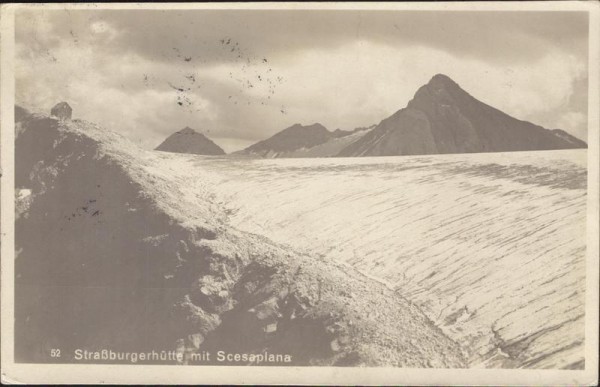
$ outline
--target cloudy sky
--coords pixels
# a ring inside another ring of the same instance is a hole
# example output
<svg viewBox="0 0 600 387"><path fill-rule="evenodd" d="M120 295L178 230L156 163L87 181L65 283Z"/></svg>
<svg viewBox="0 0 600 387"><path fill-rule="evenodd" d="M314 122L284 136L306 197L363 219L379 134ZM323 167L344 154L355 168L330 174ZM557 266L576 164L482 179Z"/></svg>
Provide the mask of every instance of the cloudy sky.
<svg viewBox="0 0 600 387"><path fill-rule="evenodd" d="M74 108L74 117L93 121L123 134L145 148L154 148L167 136L187 125L204 133L227 151L236 151L296 123L309 124L320 122L331 130L373 125L405 106L417 89L438 72L448 75L473 96L520 119L531 121L548 128L562 128L580 138L587 138L587 14L578 12L371 11L195 10L20 10L16 18L17 68L17 103L47 111L57 102L66 101Z"/></svg>

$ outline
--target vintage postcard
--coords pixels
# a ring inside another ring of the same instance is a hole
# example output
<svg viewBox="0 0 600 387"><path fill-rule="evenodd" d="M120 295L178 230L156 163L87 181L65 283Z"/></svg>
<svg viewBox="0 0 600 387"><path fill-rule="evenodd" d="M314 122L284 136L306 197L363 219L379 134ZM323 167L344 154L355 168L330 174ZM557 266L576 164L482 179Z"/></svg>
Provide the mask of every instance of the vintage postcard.
<svg viewBox="0 0 600 387"><path fill-rule="evenodd" d="M1 116L2 382L11 384L30 383L408 385L593 385L598 383L598 288L599 2L452 2L448 3L377 3L13 4L1 6Z"/></svg>

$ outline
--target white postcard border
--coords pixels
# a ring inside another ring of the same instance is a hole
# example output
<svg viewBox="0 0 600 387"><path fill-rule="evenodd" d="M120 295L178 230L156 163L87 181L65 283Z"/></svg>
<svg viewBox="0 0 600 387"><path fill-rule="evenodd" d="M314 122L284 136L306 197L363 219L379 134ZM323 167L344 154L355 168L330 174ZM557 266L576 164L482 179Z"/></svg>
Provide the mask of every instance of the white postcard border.
<svg viewBox="0 0 600 387"><path fill-rule="evenodd" d="M47 4L27 5L21 4L3 5L0 14L0 42L1 120L0 153L2 170L1 185L1 265L2 383L61 384L67 383L178 384L262 384L379 385L383 384L428 385L590 385L598 383L598 310L599 282L598 272L599 232L599 182L600 72L600 2L521 2L505 3L499 2L477 3L462 2L444 3L328 3L234 3L198 4L182 3L160 4L92 4ZM122 365L52 364L14 364L14 317L13 313L14 285L14 97L15 93L14 74L14 10L24 8L64 9L346 9L412 10L452 10L579 11L588 11L590 15L589 56L588 169L587 263L586 280L586 358L584 370L462 369L421 369L318 367L265 367Z"/></svg>

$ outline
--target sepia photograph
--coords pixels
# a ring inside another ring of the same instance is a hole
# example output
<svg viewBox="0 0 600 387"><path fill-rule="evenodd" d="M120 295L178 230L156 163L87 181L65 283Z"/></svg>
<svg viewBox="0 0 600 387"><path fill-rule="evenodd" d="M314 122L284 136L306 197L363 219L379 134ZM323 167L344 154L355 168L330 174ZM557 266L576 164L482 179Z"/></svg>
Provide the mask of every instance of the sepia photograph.
<svg viewBox="0 0 600 387"><path fill-rule="evenodd" d="M369 384L592 385L598 383L598 99L599 3L589 2L446 3L384 3L14 4L1 7L2 383L158 383Z"/></svg>

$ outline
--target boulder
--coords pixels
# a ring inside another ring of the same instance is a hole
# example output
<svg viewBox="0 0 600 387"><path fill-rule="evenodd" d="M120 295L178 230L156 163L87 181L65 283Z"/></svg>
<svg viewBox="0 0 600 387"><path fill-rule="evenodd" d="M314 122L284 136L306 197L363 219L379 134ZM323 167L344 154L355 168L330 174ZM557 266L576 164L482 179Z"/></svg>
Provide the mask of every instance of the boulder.
<svg viewBox="0 0 600 387"><path fill-rule="evenodd" d="M57 104L51 109L51 115L60 119L61 120L70 120L72 116L72 109L68 103L64 102L61 102Z"/></svg>

